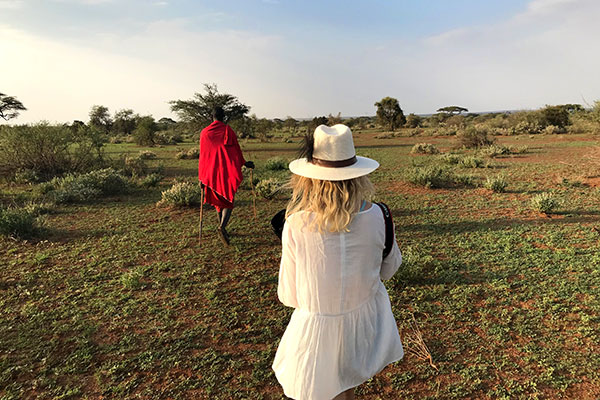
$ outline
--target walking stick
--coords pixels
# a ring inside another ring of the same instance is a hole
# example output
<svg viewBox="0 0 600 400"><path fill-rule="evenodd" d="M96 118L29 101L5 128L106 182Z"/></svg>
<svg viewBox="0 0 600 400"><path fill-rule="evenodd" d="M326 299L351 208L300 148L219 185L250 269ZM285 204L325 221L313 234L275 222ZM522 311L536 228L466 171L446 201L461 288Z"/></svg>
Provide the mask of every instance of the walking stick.
<svg viewBox="0 0 600 400"><path fill-rule="evenodd" d="M199 229L199 246L201 243L202 236L203 216L203 212L204 194L204 190L205 190L204 186L201 182L201 195L200 210Z"/></svg>
<svg viewBox="0 0 600 400"><path fill-rule="evenodd" d="M257 219L256 202L256 194L254 189L253 180L253 169L250 169L250 178L251 188L253 196L253 206L254 218Z"/></svg>

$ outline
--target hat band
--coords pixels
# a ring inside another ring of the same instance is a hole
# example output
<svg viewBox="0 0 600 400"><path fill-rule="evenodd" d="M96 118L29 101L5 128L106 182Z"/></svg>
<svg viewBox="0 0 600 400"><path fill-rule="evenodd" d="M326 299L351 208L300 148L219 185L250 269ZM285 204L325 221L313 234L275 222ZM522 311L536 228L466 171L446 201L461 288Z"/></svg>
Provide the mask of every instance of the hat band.
<svg viewBox="0 0 600 400"><path fill-rule="evenodd" d="M355 164L357 160L356 156L351 157L351 158L343 160L325 160L312 157L311 163L318 166L330 168L340 168L349 166Z"/></svg>

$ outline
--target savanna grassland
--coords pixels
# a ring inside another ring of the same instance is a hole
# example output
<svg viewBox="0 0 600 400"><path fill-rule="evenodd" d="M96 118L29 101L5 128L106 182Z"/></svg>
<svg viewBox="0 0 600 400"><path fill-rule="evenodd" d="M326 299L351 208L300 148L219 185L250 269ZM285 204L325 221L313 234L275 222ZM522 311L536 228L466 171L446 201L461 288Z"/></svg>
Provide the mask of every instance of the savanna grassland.
<svg viewBox="0 0 600 400"><path fill-rule="evenodd" d="M283 394L269 366L292 311L278 302L276 293L280 245L269 226L270 217L286 205L285 191L270 200L257 198L257 219L253 218L252 193L247 179L239 191L230 227L232 246L224 249L216 234L217 219L213 210L206 206L202 244L198 243L199 208L173 208L155 205L176 179L195 179L198 160L175 158L176 152L196 145L190 141L174 146L147 148L158 155L147 164L164 166L164 178L157 186L77 204L60 205L45 217L44 233L27 240L0 237L0 390L1 399L133 398L162 399L283 399ZM393 210L397 238L405 260L395 277L386 283L403 339L414 316L438 370L409 353L355 391L359 399L596 399L600 397L600 149L597 135L524 135L497 138L498 144L522 149L516 153L481 158L482 162L446 163L442 155L410 154L414 144L426 142L445 153L454 152L458 158L473 154L476 150L455 150L455 137L394 137L383 139L370 132L354 134L358 154L377 159L382 166L371 175L377 189L376 200L386 202ZM256 162L255 178L285 180L288 171L266 169L266 161L277 155L291 161L298 143L247 141L241 142L246 158ZM438 189L410 183L416 169L438 164L460 177ZM12 183L2 188L4 198L27 198L35 188ZM138 153L141 148L129 143L107 144L106 153L114 158L125 152ZM532 206L532 197L551 192L554 207L545 214ZM502 176L507 187L497 193L482 186L488 177Z"/></svg>

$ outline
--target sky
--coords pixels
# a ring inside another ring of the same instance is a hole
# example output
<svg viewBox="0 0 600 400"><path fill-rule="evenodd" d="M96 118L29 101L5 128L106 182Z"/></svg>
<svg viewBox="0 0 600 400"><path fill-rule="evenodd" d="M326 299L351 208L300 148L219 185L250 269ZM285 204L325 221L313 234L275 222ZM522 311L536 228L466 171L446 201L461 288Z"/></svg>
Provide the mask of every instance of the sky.
<svg viewBox="0 0 600 400"><path fill-rule="evenodd" d="M260 118L305 118L339 112L344 116L375 115L375 102L386 96L396 97L405 113L429 114L446 105L459 105L474 111L533 109L549 104L579 103L585 106L600 98L600 54L597 42L600 37L600 0L362 0L143 0L0 0L0 92L17 97L28 109L11 123L28 123L43 120L54 122L87 121L92 105L105 105L113 112L126 108L147 116L177 118L170 110L169 100L190 99L208 83L216 83L220 91L235 95Z"/></svg>

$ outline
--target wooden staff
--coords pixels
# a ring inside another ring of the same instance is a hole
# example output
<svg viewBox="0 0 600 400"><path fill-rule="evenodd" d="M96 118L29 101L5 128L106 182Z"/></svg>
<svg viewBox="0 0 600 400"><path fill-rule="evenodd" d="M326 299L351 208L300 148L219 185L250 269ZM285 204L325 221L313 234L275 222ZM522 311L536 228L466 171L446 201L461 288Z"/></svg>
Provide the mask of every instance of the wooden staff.
<svg viewBox="0 0 600 400"><path fill-rule="evenodd" d="M254 218L257 219L256 200L256 195L253 184L253 169L250 169L250 178L251 188L253 196L253 206Z"/></svg>
<svg viewBox="0 0 600 400"><path fill-rule="evenodd" d="M203 213L204 193L204 189L205 191L204 185L200 182L201 188L201 196L200 209L199 228L199 246L201 243L202 235L203 217Z"/></svg>

